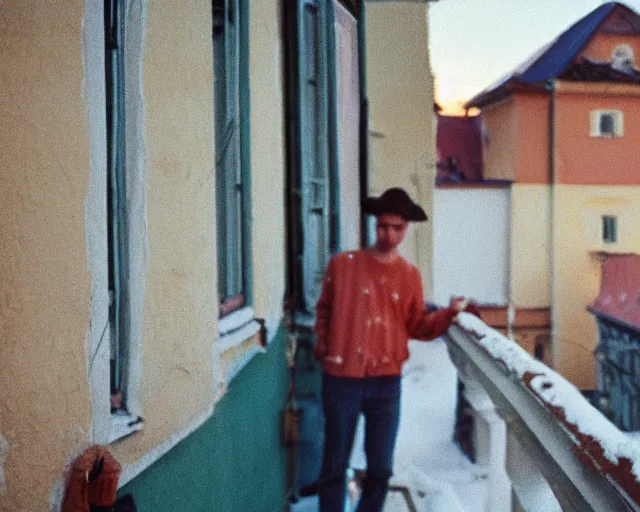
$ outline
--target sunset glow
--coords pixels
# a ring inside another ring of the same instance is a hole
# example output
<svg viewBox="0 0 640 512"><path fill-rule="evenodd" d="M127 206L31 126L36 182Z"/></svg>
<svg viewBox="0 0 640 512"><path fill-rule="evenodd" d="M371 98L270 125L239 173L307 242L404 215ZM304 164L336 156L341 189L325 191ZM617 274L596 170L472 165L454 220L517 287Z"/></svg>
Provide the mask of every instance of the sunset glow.
<svg viewBox="0 0 640 512"><path fill-rule="evenodd" d="M443 78L439 79L436 77L434 87L435 100L441 108L441 115L456 116L475 115L478 113L476 108L470 109L468 113L464 108L464 103L480 90L481 86L457 85L453 82Z"/></svg>

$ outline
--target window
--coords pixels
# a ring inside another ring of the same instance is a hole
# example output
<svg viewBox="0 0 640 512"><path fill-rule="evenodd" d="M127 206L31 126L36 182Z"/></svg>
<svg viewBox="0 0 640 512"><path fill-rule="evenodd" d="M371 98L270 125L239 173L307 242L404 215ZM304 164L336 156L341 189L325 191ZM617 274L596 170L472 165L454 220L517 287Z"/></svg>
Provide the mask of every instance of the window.
<svg viewBox="0 0 640 512"><path fill-rule="evenodd" d="M220 316L224 316L249 302L250 262L249 146L248 141L249 100L248 91L248 30L246 0L213 0L212 6L213 20L212 30L214 59L215 154L218 260L218 290L220 302Z"/></svg>
<svg viewBox="0 0 640 512"><path fill-rule="evenodd" d="M591 137L610 138L623 137L623 112L616 110L593 110L591 113L591 128L590 133Z"/></svg>
<svg viewBox="0 0 640 512"><path fill-rule="evenodd" d="M128 262L125 164L126 148L125 132L124 33L124 13L123 2L119 0L105 0L105 62L106 96L107 158L107 208L108 254L109 321L110 355L110 388L112 413L126 408L126 395L127 354L129 330L128 299Z"/></svg>
<svg viewBox="0 0 640 512"><path fill-rule="evenodd" d="M617 243L617 217L613 216L602 216L602 239L604 243Z"/></svg>

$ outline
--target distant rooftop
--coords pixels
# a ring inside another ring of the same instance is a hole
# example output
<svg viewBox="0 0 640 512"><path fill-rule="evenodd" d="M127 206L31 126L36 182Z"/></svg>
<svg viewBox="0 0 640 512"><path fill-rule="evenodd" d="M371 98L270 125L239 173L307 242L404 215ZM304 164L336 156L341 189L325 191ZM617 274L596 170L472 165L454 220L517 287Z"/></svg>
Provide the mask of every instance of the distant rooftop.
<svg viewBox="0 0 640 512"><path fill-rule="evenodd" d="M552 41L536 52L524 62L512 71L476 95L465 104L464 108L481 107L491 104L508 96L514 87L525 86L544 85L548 80L560 77L569 71L576 58L616 9L621 20L615 20L620 26L620 21L625 25L624 33L640 34L640 15L629 7L618 2L610 2L600 6L578 21ZM620 77L600 75L601 79L615 79ZM573 79L581 79L578 75Z"/></svg>
<svg viewBox="0 0 640 512"><path fill-rule="evenodd" d="M633 330L640 331L640 255L626 254L622 255L606 255L602 265L602 278L600 294L589 309L596 315L616 322L625 325Z"/></svg>

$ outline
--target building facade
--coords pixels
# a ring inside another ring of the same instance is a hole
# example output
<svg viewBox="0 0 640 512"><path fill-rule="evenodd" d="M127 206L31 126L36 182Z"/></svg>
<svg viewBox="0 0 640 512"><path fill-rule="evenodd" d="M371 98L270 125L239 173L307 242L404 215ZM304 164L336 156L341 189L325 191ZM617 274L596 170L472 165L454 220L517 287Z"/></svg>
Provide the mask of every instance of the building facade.
<svg viewBox="0 0 640 512"><path fill-rule="evenodd" d="M282 415L289 387L284 300L294 295L294 313L311 314L318 275L331 252L366 243L365 224L359 213L360 196L395 184L406 186L430 209L429 173L436 173L432 127L432 82L427 57L426 3L409 2L221 0L154 4L143 0L85 0L54 6L11 1L2 3L2 109L3 185L0 190L0 291L0 389L0 511L59 510L72 461L90 445L105 445L122 466L119 494L132 494L139 510L282 510L289 489L287 448L282 441ZM430 232L416 231L406 253L420 264L428 284ZM400 109L388 83L402 90L406 101ZM369 126L385 134L382 146L370 140ZM404 112L412 112L414 123L404 123Z"/></svg>
<svg viewBox="0 0 640 512"><path fill-rule="evenodd" d="M640 76L634 60L640 50L640 16L627 6L613 2L601 6L580 20L503 80L478 94L466 105L481 107L487 136L484 148L484 178L511 181L509 268L509 302L513 316L524 315L539 317L534 336L551 340L550 363L580 389L595 389L596 376L593 352L596 346L597 327L586 308L597 294L600 281L599 253L637 253L640 249L640 212L637 208L640 190L637 170L640 165L640 154L637 150L640 84Z"/></svg>

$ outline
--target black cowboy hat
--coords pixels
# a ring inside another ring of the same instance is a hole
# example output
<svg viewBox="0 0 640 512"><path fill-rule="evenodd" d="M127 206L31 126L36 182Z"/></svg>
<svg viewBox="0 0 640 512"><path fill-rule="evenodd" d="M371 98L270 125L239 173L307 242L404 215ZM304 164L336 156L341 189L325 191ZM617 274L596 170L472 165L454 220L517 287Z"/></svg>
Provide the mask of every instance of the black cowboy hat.
<svg viewBox="0 0 640 512"><path fill-rule="evenodd" d="M399 215L408 221L426 221L428 218L424 211L418 204L413 202L405 190L401 188L389 188L379 198L369 197L363 201L362 208L365 213L376 215L385 214L383 213Z"/></svg>

